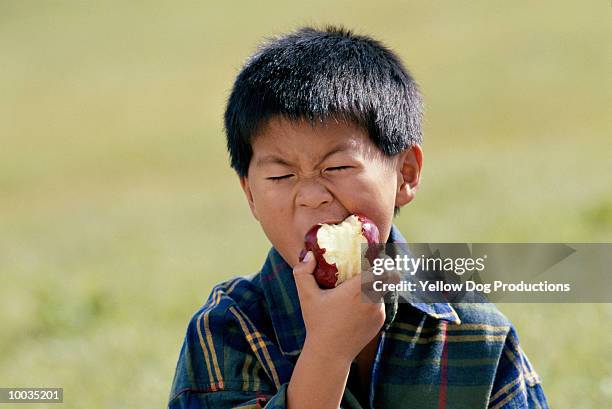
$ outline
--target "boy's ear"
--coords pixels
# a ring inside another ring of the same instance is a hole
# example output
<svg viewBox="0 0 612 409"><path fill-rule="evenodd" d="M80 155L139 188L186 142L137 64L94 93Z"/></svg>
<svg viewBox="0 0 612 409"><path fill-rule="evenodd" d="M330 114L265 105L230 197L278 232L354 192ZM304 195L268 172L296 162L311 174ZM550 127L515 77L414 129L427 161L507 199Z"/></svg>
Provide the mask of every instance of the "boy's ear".
<svg viewBox="0 0 612 409"><path fill-rule="evenodd" d="M241 186L244 192L249 205L251 211L256 220L260 221L259 220L256 209L253 199L252 191L251 191L247 176L241 176L239 177Z"/></svg>
<svg viewBox="0 0 612 409"><path fill-rule="evenodd" d="M423 152L419 145L413 145L411 148L404 151L399 154L397 166L397 187L395 203L395 207L401 207L407 204L413 200L418 189L420 181L421 171L423 163Z"/></svg>

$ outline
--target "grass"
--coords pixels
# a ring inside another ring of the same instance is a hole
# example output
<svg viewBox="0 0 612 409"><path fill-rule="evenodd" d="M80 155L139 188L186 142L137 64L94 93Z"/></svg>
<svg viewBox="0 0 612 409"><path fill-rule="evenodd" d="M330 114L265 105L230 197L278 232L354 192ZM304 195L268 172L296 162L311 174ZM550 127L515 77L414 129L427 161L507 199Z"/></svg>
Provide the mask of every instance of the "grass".
<svg viewBox="0 0 612 409"><path fill-rule="evenodd" d="M609 109L612 104L611 6L604 2L589 4L551 2L471 3L438 2L429 4L328 2L253 4L137 3L4 2L0 3L0 297L0 386L64 386L65 408L164 407L186 323L207 296L213 284L231 276L258 270L269 245L250 213L227 162L221 125L222 108L236 71L261 38L309 23L340 23L377 36L399 52L420 83L427 103L424 179L418 199L403 211L396 223L411 241L452 241L603 242L612 240L612 145ZM541 376L550 402L554 408L602 408L612 400L612 340L607 329L612 309L606 304L541 305L500 304L500 309L516 323L524 348Z"/></svg>

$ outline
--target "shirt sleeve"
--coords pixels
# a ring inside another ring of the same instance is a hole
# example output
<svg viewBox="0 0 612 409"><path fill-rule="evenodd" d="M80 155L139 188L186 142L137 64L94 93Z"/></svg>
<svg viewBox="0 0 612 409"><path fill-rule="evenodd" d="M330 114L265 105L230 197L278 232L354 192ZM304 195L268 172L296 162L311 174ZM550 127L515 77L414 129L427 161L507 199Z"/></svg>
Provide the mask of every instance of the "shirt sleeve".
<svg viewBox="0 0 612 409"><path fill-rule="evenodd" d="M512 326L507 337L500 357L488 406L491 409L548 409L549 407L541 385L540 378L533 368L526 355L520 346L517 334L515 329Z"/></svg>
<svg viewBox="0 0 612 409"><path fill-rule="evenodd" d="M211 297L217 300L216 304L208 303L193 315L189 323L179 355L170 393L168 405L168 409L234 408L245 409L264 408L273 409L285 407L287 383L278 382L278 388L271 383L266 375L266 369L251 348L247 339L248 335L261 342L255 345L268 345L261 334L253 328L255 335L245 333L233 317L232 311L238 315L237 305L222 300L220 296ZM246 321L246 315L239 313Z"/></svg>

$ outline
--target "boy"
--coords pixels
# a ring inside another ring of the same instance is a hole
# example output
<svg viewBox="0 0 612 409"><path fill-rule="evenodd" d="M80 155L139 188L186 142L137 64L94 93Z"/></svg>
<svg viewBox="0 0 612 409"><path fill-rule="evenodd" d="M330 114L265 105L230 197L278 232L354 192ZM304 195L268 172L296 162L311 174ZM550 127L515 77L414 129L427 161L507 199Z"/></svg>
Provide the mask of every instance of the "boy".
<svg viewBox="0 0 612 409"><path fill-rule="evenodd" d="M191 320L178 361L169 403L170 408L418 408L507 408L548 407L538 377L518 344L516 333L509 321L491 305L477 304L372 303L361 302L361 280L357 276L330 290L320 289L312 276L316 264L310 252L300 261L304 235L314 223L339 221L356 212L369 217L379 228L381 242L398 243L406 242L391 222L398 209L412 201L418 188L423 161L421 128L422 102L416 83L395 54L373 39L331 27L321 30L305 28L265 44L246 63L235 82L224 117L229 153L252 213L273 245L260 272L247 277L237 277L215 286L208 300Z"/></svg>

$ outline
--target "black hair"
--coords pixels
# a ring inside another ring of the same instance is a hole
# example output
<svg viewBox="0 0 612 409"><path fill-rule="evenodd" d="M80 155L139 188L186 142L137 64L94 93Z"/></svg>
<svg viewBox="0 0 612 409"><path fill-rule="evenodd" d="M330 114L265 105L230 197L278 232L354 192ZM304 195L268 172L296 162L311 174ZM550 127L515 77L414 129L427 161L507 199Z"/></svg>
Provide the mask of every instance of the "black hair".
<svg viewBox="0 0 612 409"><path fill-rule="evenodd" d="M232 168L241 176L246 176L252 156L251 139L262 125L273 116L281 115L292 120L306 119L313 121L339 117L356 123L364 128L375 145L390 157L415 144L422 144L422 99L416 83L397 55L378 41L368 36L354 34L349 30L339 27L329 26L323 29L306 27L262 44L256 53L249 58L237 77L228 100L224 118L228 149Z"/></svg>

